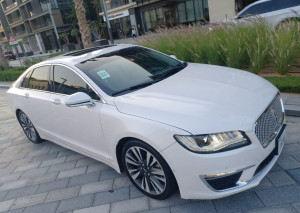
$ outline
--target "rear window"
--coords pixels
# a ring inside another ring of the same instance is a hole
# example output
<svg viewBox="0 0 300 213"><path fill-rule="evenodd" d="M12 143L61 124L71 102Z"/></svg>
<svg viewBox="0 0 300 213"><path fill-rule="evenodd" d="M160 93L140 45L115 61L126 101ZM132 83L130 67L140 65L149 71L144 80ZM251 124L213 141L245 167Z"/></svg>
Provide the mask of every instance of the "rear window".
<svg viewBox="0 0 300 213"><path fill-rule="evenodd" d="M49 87L49 66L44 66L42 67L41 67L34 69L32 74L26 87L32 89L47 91Z"/></svg>

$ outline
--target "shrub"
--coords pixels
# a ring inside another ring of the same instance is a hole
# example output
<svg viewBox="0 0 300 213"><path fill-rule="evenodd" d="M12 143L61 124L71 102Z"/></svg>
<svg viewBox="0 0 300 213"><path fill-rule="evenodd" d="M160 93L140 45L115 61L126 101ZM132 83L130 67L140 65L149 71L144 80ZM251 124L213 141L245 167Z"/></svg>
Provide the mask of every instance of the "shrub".
<svg viewBox="0 0 300 213"><path fill-rule="evenodd" d="M276 72L282 75L287 74L295 61L297 56L299 52L297 45L299 38L299 34L296 30L295 25L291 24L291 25L280 26L278 30L272 33L271 39L272 45L271 51L271 55L273 59L274 67Z"/></svg>

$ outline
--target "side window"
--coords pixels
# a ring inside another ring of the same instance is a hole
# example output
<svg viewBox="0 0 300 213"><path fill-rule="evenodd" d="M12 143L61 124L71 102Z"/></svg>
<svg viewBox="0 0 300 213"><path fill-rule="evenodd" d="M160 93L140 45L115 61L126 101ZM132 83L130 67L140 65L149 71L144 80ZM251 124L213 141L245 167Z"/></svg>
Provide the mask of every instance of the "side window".
<svg viewBox="0 0 300 213"><path fill-rule="evenodd" d="M50 67L48 66L44 66L42 67L41 67L34 69L28 83L27 88L40 90L47 91L49 87L49 73Z"/></svg>
<svg viewBox="0 0 300 213"><path fill-rule="evenodd" d="M273 11L272 2L270 1L266 2L264 2L254 5L253 6L249 8L245 11L239 16L241 18L249 16L258 15L265 13L267 13Z"/></svg>
<svg viewBox="0 0 300 213"><path fill-rule="evenodd" d="M300 5L300 1L298 0L283 0L285 1L279 0L275 0L274 3L277 10L285 9L288 8L298 6Z"/></svg>
<svg viewBox="0 0 300 213"><path fill-rule="evenodd" d="M28 88L28 85L29 79L32 73L32 71L29 71L25 76L23 79L22 84L21 82L21 87L26 88Z"/></svg>
<svg viewBox="0 0 300 213"><path fill-rule="evenodd" d="M77 92L83 92L89 95L92 99L96 100L100 100L99 96L91 89L87 83L83 80L73 71L63 66L54 65L54 78L53 76L54 81L53 82L54 92L69 95L73 94Z"/></svg>

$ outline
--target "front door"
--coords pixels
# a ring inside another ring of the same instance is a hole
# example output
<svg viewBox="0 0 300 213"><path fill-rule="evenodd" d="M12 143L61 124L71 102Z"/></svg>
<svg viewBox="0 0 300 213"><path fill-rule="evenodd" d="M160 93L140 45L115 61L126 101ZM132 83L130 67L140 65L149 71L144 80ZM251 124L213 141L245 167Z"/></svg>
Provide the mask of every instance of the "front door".
<svg viewBox="0 0 300 213"><path fill-rule="evenodd" d="M48 124L49 134L57 140L84 153L95 155L97 158L101 158L102 161L108 161L107 147L105 144L101 126L100 115L102 104L99 97L81 77L73 70L65 66L55 65L53 68L53 89L54 93L50 95L51 110L52 122ZM83 92L89 95L94 100L95 106L82 106L70 107L65 104L65 101L68 96L77 92Z"/></svg>

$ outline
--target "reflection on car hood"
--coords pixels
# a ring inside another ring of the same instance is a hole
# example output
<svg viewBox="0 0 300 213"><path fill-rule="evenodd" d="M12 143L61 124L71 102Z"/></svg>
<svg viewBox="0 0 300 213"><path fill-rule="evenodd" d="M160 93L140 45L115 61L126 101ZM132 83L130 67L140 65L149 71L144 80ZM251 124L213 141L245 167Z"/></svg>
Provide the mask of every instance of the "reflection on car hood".
<svg viewBox="0 0 300 213"><path fill-rule="evenodd" d="M247 72L218 66L195 64L190 63L184 70L160 82L140 90L117 97L114 100L117 107L120 112L141 117L174 126L188 131L193 134L201 134L234 130L239 130L248 131L252 129L256 120L272 100L278 91L274 86L262 78Z"/></svg>

